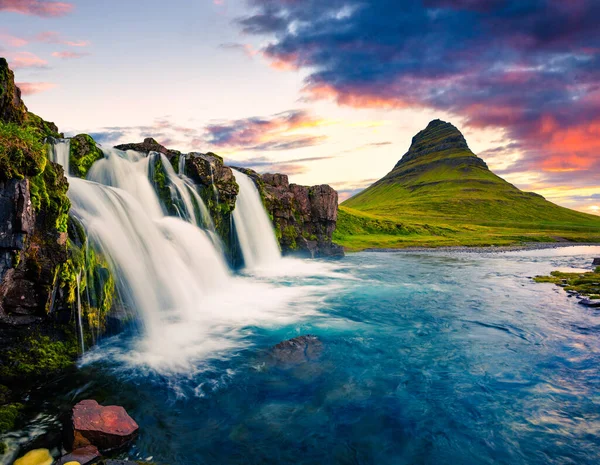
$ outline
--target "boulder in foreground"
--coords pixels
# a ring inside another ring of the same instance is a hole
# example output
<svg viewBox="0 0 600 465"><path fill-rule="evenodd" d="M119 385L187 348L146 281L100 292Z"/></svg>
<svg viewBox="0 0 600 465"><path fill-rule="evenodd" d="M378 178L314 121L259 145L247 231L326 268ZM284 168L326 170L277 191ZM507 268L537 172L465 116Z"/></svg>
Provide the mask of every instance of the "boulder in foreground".
<svg viewBox="0 0 600 465"><path fill-rule="evenodd" d="M136 438L139 428L137 424L127 413L123 407L117 406L101 406L94 400L83 400L74 406L72 411L71 422L68 426L65 447L69 450L75 450L86 446L93 445L103 452L121 449L129 444Z"/></svg>

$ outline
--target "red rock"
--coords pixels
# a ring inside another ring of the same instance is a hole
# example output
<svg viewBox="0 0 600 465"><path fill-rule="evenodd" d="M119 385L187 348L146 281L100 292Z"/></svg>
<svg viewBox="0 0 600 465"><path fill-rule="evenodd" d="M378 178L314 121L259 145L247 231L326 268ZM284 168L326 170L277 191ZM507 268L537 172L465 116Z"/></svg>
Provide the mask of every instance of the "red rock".
<svg viewBox="0 0 600 465"><path fill-rule="evenodd" d="M99 451L95 445L89 445L84 447L79 448L68 454L63 456L57 461L56 465L63 465L69 462L77 462L81 465L87 465L95 463L99 459L102 457Z"/></svg>
<svg viewBox="0 0 600 465"><path fill-rule="evenodd" d="M71 422L65 447L69 450L73 450L90 445L96 446L100 451L105 452L122 448L130 444L136 437L139 429L138 425L127 413L122 406L101 406L94 400L84 400L73 406Z"/></svg>

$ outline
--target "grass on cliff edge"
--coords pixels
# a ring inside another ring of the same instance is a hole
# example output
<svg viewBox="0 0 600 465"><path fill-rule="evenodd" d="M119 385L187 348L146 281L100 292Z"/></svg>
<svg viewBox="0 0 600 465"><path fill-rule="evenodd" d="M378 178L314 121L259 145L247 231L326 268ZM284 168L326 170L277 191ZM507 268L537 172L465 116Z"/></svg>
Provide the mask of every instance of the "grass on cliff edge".
<svg viewBox="0 0 600 465"><path fill-rule="evenodd" d="M579 242L600 242L600 216L597 221L590 215L581 214L592 219L584 222L553 221L552 218L542 221L509 223L500 221L495 224L489 219L486 224L474 224L464 220L420 216L417 210L413 214L400 217L379 215L357 210L341 205L339 209L337 227L333 236L334 242L345 247L347 251L358 251L370 248L388 248L466 246L506 246L525 243L566 241Z"/></svg>

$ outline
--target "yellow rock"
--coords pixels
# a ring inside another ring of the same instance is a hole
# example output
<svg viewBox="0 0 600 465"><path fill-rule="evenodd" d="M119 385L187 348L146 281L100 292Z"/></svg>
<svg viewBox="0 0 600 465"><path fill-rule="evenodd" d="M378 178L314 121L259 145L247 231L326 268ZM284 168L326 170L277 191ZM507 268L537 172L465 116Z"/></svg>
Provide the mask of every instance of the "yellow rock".
<svg viewBox="0 0 600 465"><path fill-rule="evenodd" d="M82 465L79 462L75 461L71 461L64 464L65 465Z"/></svg>
<svg viewBox="0 0 600 465"><path fill-rule="evenodd" d="M29 452L22 457L16 460L13 465L51 465L54 461L48 450L49 449L37 449Z"/></svg>

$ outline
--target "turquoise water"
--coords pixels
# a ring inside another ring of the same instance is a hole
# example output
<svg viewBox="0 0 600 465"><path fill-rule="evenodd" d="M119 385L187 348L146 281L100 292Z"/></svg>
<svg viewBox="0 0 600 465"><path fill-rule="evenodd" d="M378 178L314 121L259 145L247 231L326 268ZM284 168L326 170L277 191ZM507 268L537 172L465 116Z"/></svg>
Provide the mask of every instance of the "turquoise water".
<svg viewBox="0 0 600 465"><path fill-rule="evenodd" d="M108 348L127 345L126 335L108 342L79 370L76 383L60 395L65 406L87 397L124 405L140 425L141 434L129 456L170 464L498 464L597 464L600 460L600 311L582 307L555 285L533 283L529 277L559 268L591 268L591 257L600 255L600 247L581 247L495 254L455 253L358 253L330 265L343 274L297 278L273 277L261 279L282 286L307 286L317 312L282 325L245 328L244 346L203 362L189 373L163 373L114 361ZM319 360L285 368L265 364L265 350L283 340L307 333L317 335L324 344Z"/></svg>

